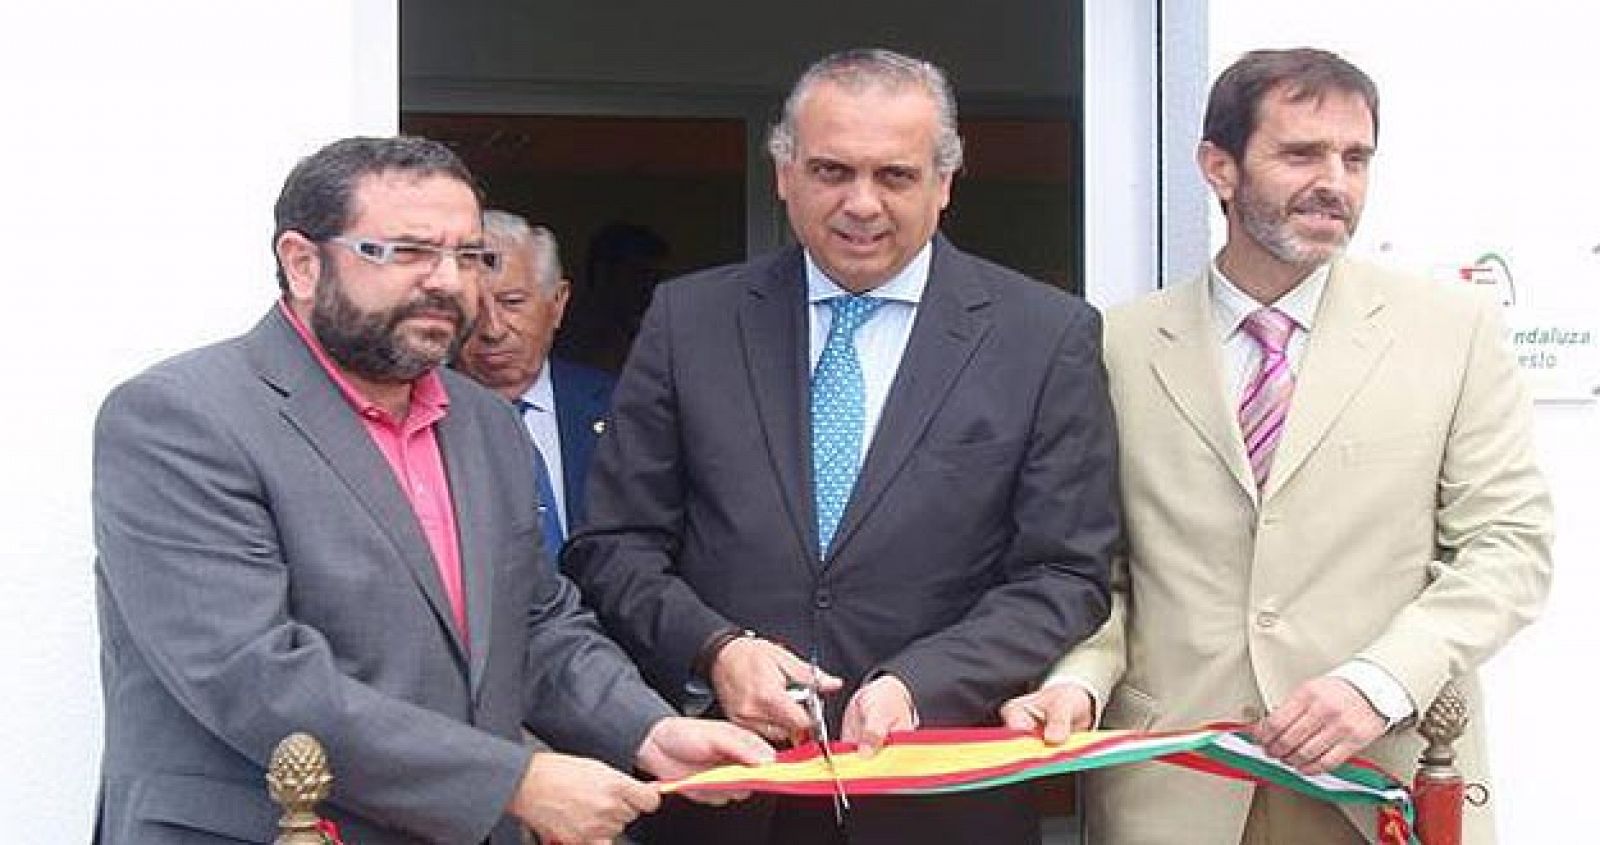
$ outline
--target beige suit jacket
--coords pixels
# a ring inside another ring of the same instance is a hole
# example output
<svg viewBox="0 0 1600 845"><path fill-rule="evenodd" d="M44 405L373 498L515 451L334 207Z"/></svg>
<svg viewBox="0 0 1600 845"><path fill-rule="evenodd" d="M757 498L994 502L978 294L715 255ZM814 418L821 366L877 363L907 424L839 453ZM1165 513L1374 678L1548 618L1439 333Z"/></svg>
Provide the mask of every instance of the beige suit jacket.
<svg viewBox="0 0 1600 845"><path fill-rule="evenodd" d="M1204 280L1155 294L1107 315L1106 358L1120 433L1127 553L1116 575L1113 613L1098 635L1067 655L1056 669L1107 692L1103 726L1142 729L1183 727L1214 720L1255 720L1304 681L1357 657L1381 666L1425 709L1448 678L1459 677L1472 704L1480 704L1473 670L1540 611L1550 581L1551 505L1533 455L1530 401L1506 349L1496 306L1466 290L1404 277L1353 260L1335 262L1298 375L1293 403L1266 488L1258 496L1220 369L1221 351ZM1088 778L1085 790L1089 843L1238 843L1254 788L1160 764L1121 767ZM1402 727L1369 747L1366 755L1408 781L1422 744L1413 731ZM1486 782L1480 717L1459 746L1467 778ZM1492 842L1492 821L1487 808L1469 810L1467 842ZM1371 812L1351 816L1371 836Z"/></svg>

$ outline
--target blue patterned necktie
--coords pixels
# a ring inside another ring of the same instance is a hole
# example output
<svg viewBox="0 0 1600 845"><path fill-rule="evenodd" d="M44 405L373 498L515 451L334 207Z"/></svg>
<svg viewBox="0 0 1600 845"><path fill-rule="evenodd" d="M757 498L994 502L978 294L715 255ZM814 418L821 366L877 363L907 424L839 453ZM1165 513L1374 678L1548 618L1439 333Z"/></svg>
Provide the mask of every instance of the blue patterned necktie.
<svg viewBox="0 0 1600 845"><path fill-rule="evenodd" d="M533 445L537 492L540 500L539 509L543 540L547 558L552 568L559 568L559 554L564 542L564 534L560 521L555 499L555 494L547 465L536 442ZM535 407L527 401L519 400L517 406L520 412L524 414Z"/></svg>
<svg viewBox="0 0 1600 845"><path fill-rule="evenodd" d="M841 296L828 301L832 311L830 330L811 381L811 426L813 479L819 550L825 559L861 467L865 421L865 383L854 343L854 334L881 306L885 300L856 296Z"/></svg>

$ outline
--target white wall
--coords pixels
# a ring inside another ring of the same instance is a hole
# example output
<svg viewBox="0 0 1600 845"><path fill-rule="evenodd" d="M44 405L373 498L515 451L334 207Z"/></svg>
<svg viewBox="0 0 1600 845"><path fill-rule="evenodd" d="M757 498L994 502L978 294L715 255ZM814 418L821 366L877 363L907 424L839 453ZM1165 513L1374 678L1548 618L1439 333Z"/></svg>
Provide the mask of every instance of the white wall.
<svg viewBox="0 0 1600 845"><path fill-rule="evenodd" d="M381 0L149 0L59 0L51 3L6 3L0 9L0 106L7 122L0 146L7 173L0 211L0 264L4 269L0 342L8 399L0 416L0 567L6 582L0 593L0 749L0 827L12 841L87 842L95 799L101 716L88 504L90 435L94 412L108 387L172 352L236 333L252 324L276 296L270 254L271 206L282 179L297 158L340 135L393 133L398 102L395 4Z"/></svg>
<svg viewBox="0 0 1600 845"><path fill-rule="evenodd" d="M1209 254L1206 211L1212 204L1192 160L1208 78L1206 64L1208 24L1205 5L1191 0L1085 0L1083 14L1085 37L1083 49L1085 296L1099 308L1110 307L1186 277L1204 264Z"/></svg>
<svg viewBox="0 0 1600 845"><path fill-rule="evenodd" d="M1370 0L1352 0L1333 6L1262 0L1210 0L1210 62L1213 75L1248 48L1311 45L1340 51L1375 78L1382 98L1381 131L1367 213L1353 250L1434 276L1446 275L1490 250L1506 255L1515 268L1522 306L1594 326L1600 317L1600 217L1593 207L1600 185L1593 149L1599 123L1589 95L1600 66L1592 38L1600 28L1600 6L1538 1L1511 3L1468 0L1447 5ZM1588 403L1537 406L1537 433L1544 467L1554 489L1558 513L1557 580L1547 613L1487 666L1488 702L1475 702L1478 716L1487 719L1495 779L1494 803L1503 842L1570 842L1590 795L1586 715L1594 655L1600 652L1600 571L1590 564L1600 536L1594 515L1600 456L1596 406Z"/></svg>
<svg viewBox="0 0 1600 845"><path fill-rule="evenodd" d="M1125 0L1085 0L1083 12L1085 39L1083 59L1084 265L1086 298L1103 309L1153 289L1159 276L1159 147L1155 143L1159 110L1158 11L1155 3L1132 3Z"/></svg>

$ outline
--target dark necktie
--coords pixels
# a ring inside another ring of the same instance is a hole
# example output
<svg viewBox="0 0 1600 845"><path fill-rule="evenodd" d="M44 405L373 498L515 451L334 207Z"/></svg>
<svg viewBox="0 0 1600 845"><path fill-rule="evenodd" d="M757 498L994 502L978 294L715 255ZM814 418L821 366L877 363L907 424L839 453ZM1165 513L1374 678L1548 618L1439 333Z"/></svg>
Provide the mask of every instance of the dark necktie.
<svg viewBox="0 0 1600 845"><path fill-rule="evenodd" d="M533 444L535 470L542 535L547 559L553 568L559 568L559 555L564 542L564 534L560 522L553 485L546 462L535 440ZM535 406L523 400L519 400L517 404L520 411L525 414Z"/></svg>

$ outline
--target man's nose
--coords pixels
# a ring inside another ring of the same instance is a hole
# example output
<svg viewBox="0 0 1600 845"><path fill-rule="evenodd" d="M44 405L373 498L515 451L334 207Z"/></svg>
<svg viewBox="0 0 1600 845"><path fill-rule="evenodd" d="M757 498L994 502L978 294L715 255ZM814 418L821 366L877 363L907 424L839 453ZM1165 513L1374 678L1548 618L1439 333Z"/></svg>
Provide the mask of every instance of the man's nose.
<svg viewBox="0 0 1600 845"><path fill-rule="evenodd" d="M462 269L455 255L447 251L440 254L437 262L431 270L422 280L422 286L427 290L456 294L466 290L472 279L472 275Z"/></svg>
<svg viewBox="0 0 1600 845"><path fill-rule="evenodd" d="M506 334L506 323L500 309L490 297L484 297L481 302L479 318L475 330L475 334L487 341L497 341Z"/></svg>
<svg viewBox="0 0 1600 845"><path fill-rule="evenodd" d="M1319 186L1328 188L1336 191L1343 195L1353 175L1349 164L1345 159L1343 155L1337 152L1332 152L1323 158L1323 165L1319 168L1318 181Z"/></svg>
<svg viewBox="0 0 1600 845"><path fill-rule="evenodd" d="M860 218L869 218L877 215L883 211L883 203L877 187L870 178L860 178L851 183L844 204L843 210L852 216Z"/></svg>

